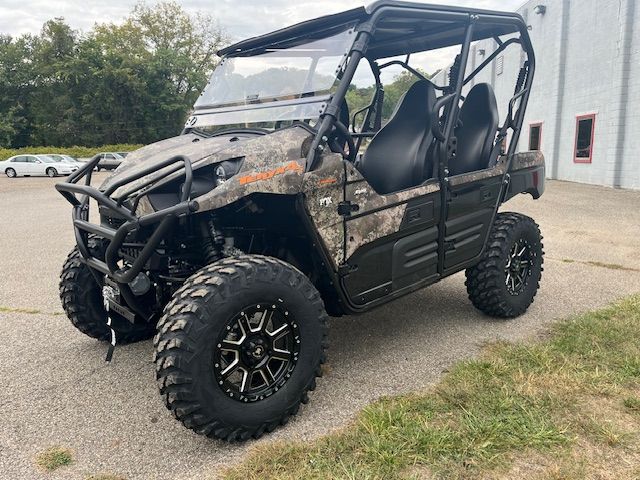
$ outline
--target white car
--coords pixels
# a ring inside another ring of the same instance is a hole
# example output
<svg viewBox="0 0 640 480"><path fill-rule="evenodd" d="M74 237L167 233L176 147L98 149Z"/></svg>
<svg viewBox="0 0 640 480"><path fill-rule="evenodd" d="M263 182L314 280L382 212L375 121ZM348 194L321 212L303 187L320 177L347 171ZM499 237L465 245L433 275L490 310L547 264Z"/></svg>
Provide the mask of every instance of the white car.
<svg viewBox="0 0 640 480"><path fill-rule="evenodd" d="M57 162L45 155L18 155L11 157L7 160L0 163L0 171L6 174L10 179L19 176L45 176L54 177L60 175L69 175L78 169L78 165L60 162Z"/></svg>
<svg viewBox="0 0 640 480"><path fill-rule="evenodd" d="M65 163L74 165L78 167L78 168L85 164L81 162L68 155L56 154L45 154L47 157L59 163Z"/></svg>

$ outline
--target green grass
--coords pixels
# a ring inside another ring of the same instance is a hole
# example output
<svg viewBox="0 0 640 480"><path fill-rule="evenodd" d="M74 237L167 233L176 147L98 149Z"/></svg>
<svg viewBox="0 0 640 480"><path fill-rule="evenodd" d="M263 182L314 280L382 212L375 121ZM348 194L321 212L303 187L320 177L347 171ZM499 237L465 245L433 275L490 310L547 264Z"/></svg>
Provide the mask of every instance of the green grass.
<svg viewBox="0 0 640 480"><path fill-rule="evenodd" d="M640 414L640 397L632 396L633 397L628 397L623 400L623 403L626 408L630 411L637 414Z"/></svg>
<svg viewBox="0 0 640 480"><path fill-rule="evenodd" d="M482 358L458 364L431 390L400 397L383 399L365 408L352 425L341 432L310 443L270 443L256 448L246 462L224 472L227 479L281 478L286 479L360 478L365 479L427 478L462 478L506 475L520 463L537 459L544 473L540 478L581 478L602 471L615 472L616 478L636 478L640 463L640 399L637 395L640 384L640 296L635 296L607 308L574 317L556 325L547 340L534 344L496 344L488 348ZM617 454L625 457L626 462L616 462ZM635 459L635 470L624 469L625 465L633 464Z"/></svg>
<svg viewBox="0 0 640 480"><path fill-rule="evenodd" d="M36 463L43 469L50 472L64 466L70 465L73 461L72 453L69 449L57 446L55 446L47 449L36 456Z"/></svg>
<svg viewBox="0 0 640 480"><path fill-rule="evenodd" d="M127 152L135 150L144 146L137 144L120 144L116 145L108 145L93 147L74 146L70 147L48 147L44 146L26 147L16 149L0 148L0 161L5 160L12 156L22 154L40 154L53 153L69 155L75 158L89 158L100 152Z"/></svg>

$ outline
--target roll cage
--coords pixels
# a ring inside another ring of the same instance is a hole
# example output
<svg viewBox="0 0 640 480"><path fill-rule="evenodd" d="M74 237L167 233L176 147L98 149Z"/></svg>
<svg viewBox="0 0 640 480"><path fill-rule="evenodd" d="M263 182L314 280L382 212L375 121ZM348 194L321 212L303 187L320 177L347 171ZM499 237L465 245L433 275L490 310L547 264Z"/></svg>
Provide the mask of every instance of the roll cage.
<svg viewBox="0 0 640 480"><path fill-rule="evenodd" d="M350 144L359 150L365 137L373 137L381 127L381 114L384 91L380 78L380 71L392 65L399 65L420 79L426 78L408 64L409 56L413 53L460 45L461 50L450 72L450 83L446 86L436 86L442 93L431 114L431 125L437 146L440 179L448 176L450 144L457 121L464 88L486 67L511 45L519 44L526 55L508 109L508 114L496 137L496 146L502 144L511 129L511 142L506 150L507 162L515 151L519 138L535 70L535 58L526 23L519 14L513 13L424 4L392 0L380 0L368 6L318 18L234 44L217 52L224 58L250 54L270 47L281 48L330 33L341 26L353 24L356 36L350 50L344 54L346 59L333 95L327 98L314 130L316 134L306 160L307 171L313 170L321 152L336 145L330 140L336 131L342 138L349 136ZM365 113L361 132L350 131L339 115L359 63L364 60L370 63L376 83L376 92L370 105L353 114L350 119L353 127L357 116ZM497 47L470 75L465 75L472 42L491 38L496 42ZM406 60L390 60L378 66L377 60L406 55ZM505 40L499 38L507 35L512 36ZM192 128L186 127L183 133L189 132Z"/></svg>

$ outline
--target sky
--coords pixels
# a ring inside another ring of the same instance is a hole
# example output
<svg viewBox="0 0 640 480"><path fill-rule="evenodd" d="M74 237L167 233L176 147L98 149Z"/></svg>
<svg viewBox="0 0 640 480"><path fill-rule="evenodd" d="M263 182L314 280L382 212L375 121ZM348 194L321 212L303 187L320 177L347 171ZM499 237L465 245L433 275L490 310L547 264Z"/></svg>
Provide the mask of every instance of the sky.
<svg viewBox="0 0 640 480"><path fill-rule="evenodd" d="M216 18L232 40L236 41L261 34L322 15L338 12L370 3L358 0L177 0L189 13L207 12ZM82 31L90 30L95 23L121 22L137 2L136 0L0 0L0 33L16 36L25 33L38 33L45 21L55 17L63 17L72 28ZM457 5L478 8L514 11L523 4L524 0L432 0L426 3ZM431 55L423 55L412 62L430 72L448 65L453 52L441 52ZM153 0L147 0L146 4L154 4ZM389 74L395 73L390 69Z"/></svg>

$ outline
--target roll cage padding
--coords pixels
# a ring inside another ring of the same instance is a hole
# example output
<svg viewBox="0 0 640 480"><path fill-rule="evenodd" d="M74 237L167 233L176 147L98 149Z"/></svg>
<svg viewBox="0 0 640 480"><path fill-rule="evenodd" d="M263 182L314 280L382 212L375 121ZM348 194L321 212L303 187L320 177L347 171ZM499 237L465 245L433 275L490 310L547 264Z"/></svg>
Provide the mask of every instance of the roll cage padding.
<svg viewBox="0 0 640 480"><path fill-rule="evenodd" d="M495 95L492 87L488 83L474 85L467 96L461 108L459 118L460 124L454 132L457 139L457 148L456 157L449 164L450 175L457 175L485 169L489 167L491 154L498 129L499 114Z"/></svg>
<svg viewBox="0 0 640 480"><path fill-rule="evenodd" d="M428 81L421 80L413 84L402 98L388 123L375 135L357 167L369 183L380 194L390 193L406 189L420 184L432 175L432 168L426 154L427 149L433 139L430 121L432 110L436 101L436 92L434 86Z"/></svg>

